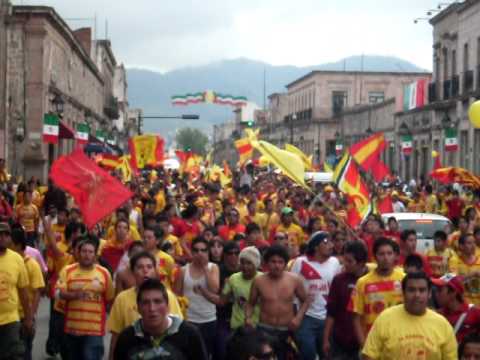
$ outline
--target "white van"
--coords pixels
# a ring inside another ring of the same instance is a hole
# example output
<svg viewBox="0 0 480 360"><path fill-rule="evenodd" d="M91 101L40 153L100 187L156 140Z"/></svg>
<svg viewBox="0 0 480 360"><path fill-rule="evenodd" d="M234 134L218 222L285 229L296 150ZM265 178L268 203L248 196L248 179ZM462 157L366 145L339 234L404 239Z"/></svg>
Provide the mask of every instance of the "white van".
<svg viewBox="0 0 480 360"><path fill-rule="evenodd" d="M400 231L411 229L415 230L417 234L417 251L424 253L434 246L433 236L436 231L441 230L445 231L447 225L451 225L451 221L447 218L441 215L426 213L413 213L406 212L402 213L386 213L381 215L386 226L389 217L395 217L399 225Z"/></svg>

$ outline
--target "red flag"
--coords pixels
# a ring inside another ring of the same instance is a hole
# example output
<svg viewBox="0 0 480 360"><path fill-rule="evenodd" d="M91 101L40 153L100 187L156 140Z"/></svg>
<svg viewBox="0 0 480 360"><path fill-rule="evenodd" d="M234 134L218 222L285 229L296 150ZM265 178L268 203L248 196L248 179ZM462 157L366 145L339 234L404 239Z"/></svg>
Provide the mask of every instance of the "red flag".
<svg viewBox="0 0 480 360"><path fill-rule="evenodd" d="M385 138L383 133L377 133L355 144L350 147L350 153L361 168L366 171L372 170L372 174L374 177L375 181L380 182L386 176L390 175L390 172L388 168L380 159L380 155L384 150L386 145L385 142Z"/></svg>
<svg viewBox="0 0 480 360"><path fill-rule="evenodd" d="M379 213L382 214L386 213L390 213L394 212L392 200L390 194L387 195L383 197L378 200L377 201L377 208Z"/></svg>
<svg viewBox="0 0 480 360"><path fill-rule="evenodd" d="M92 228L96 224L104 218L112 213L134 195L133 193L107 172L98 166L83 153L82 149L76 149L69 155L63 156L56 160L52 166L50 173L50 177L56 185L69 193L78 205L82 213L84 221L88 228Z"/></svg>

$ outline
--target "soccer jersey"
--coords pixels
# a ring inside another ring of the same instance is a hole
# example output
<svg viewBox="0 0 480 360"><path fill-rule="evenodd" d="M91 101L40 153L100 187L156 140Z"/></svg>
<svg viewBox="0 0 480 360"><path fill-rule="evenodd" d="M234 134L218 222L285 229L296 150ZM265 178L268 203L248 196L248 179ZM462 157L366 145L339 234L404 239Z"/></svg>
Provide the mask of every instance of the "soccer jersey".
<svg viewBox="0 0 480 360"><path fill-rule="evenodd" d="M87 270L81 268L79 264L75 263L65 268L61 271L57 285L57 289L71 291L82 291L86 293L86 298L65 301L65 314L64 331L69 334L76 335L82 335L103 336L105 333L106 305L114 298L114 290L111 277L108 270L99 265L94 265L92 269Z"/></svg>
<svg viewBox="0 0 480 360"><path fill-rule="evenodd" d="M281 223L277 227L272 229L270 235L270 242L273 243L274 237L276 233L280 232L288 234L288 241L291 247L296 246L298 247L304 243L306 237L301 227L296 224L292 223L287 227Z"/></svg>
<svg viewBox="0 0 480 360"><path fill-rule="evenodd" d="M314 300L307 310L306 315L319 319L325 319L327 311L326 309L330 286L335 276L336 275L341 272L341 266L337 258L331 257L321 263L305 256L297 258L292 267L291 272L298 274L301 278L308 294L314 296Z"/></svg>
<svg viewBox="0 0 480 360"><path fill-rule="evenodd" d="M21 204L16 207L16 214L17 218L20 223L24 228L27 233L36 231L36 224L39 220L39 212L37 206L31 204L27 205Z"/></svg>
<svg viewBox="0 0 480 360"><path fill-rule="evenodd" d="M141 317L138 311L137 303L136 299L137 295L136 287L132 287L119 293L115 299L107 321L107 327L109 331L119 334L127 327L133 324L138 319ZM171 291L167 289L169 310L170 314L174 315L183 319L183 315L176 296Z"/></svg>
<svg viewBox="0 0 480 360"><path fill-rule="evenodd" d="M3 325L14 322L19 321L19 300L17 288L27 288L29 281L28 276L24 261L20 255L9 249L6 249L5 253L0 256L0 325Z"/></svg>
<svg viewBox="0 0 480 360"><path fill-rule="evenodd" d="M446 319L441 315L429 309L427 309L424 315L418 316L411 315L405 310L404 305L398 305L384 311L376 320L367 338L362 354L366 355L370 359L377 360L396 360L400 359L417 360L457 360L457 345L452 327Z"/></svg>
<svg viewBox="0 0 480 360"><path fill-rule="evenodd" d="M402 303L403 299L401 287L401 281L405 275L402 270L395 268L389 276L381 276L375 271L371 271L359 279L353 291L350 303L347 309L361 316L365 329L368 331L381 312L392 306Z"/></svg>
<svg viewBox="0 0 480 360"><path fill-rule="evenodd" d="M178 237L172 234L169 234L165 239L165 241L169 242L172 246L174 251L174 255L177 256L183 256L184 252L182 247L180 243L180 241Z"/></svg>
<svg viewBox="0 0 480 360"><path fill-rule="evenodd" d="M448 248L441 252L439 252L433 248L427 250L425 255L430 266L433 277L438 278L444 275L448 270L448 263L450 258L454 255L454 251L452 249Z"/></svg>
<svg viewBox="0 0 480 360"><path fill-rule="evenodd" d="M474 272L480 272L480 256L476 255L473 261L466 263L463 258L456 254L450 258L449 263L449 272L459 275L463 276L467 276ZM477 275L473 277L464 281L464 285L465 289L464 297L467 302L477 305L480 305L480 279Z"/></svg>

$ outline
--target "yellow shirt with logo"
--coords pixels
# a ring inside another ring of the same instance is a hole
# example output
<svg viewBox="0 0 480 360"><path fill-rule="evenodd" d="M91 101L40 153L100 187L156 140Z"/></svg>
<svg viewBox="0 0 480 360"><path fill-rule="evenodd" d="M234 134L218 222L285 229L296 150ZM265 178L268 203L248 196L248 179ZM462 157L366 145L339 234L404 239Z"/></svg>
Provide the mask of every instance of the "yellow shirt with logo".
<svg viewBox="0 0 480 360"><path fill-rule="evenodd" d="M0 325L3 325L14 322L19 321L19 302L20 304L17 288L26 288L29 283L28 275L23 258L19 254L7 248L6 251L3 255L0 255Z"/></svg>
<svg viewBox="0 0 480 360"><path fill-rule="evenodd" d="M438 278L442 276L448 272L448 267L449 259L456 254L451 248L447 248L441 252L434 249L436 248L432 248L427 251L425 255L430 266L432 271L432 276Z"/></svg>
<svg viewBox="0 0 480 360"><path fill-rule="evenodd" d="M112 332L118 334L127 327L131 325L141 317L138 311L137 303L136 299L137 295L136 287L132 287L119 293L115 300L111 309L109 317L107 321L107 329ZM174 315L183 319L183 315L176 296L171 291L167 289L169 310L170 314Z"/></svg>
<svg viewBox="0 0 480 360"><path fill-rule="evenodd" d="M480 256L476 255L474 259L471 263L467 263L459 256L456 254L450 258L449 263L449 272L459 275L463 276L467 276L474 272L480 272ZM465 292L464 295L466 301L473 304L480 305L480 277L476 276L464 281Z"/></svg>
<svg viewBox="0 0 480 360"><path fill-rule="evenodd" d="M403 297L401 287L401 282L406 274L400 269L396 267L389 276L381 276L374 270L369 272L358 280L351 296L351 300L348 309L353 312L361 316L365 330L369 330L377 317L386 309L403 302Z"/></svg>
<svg viewBox="0 0 480 360"><path fill-rule="evenodd" d="M175 260L167 253L161 250L159 250L155 255L157 263L157 272L159 276L160 281L170 290L174 279L173 274L175 267Z"/></svg>
<svg viewBox="0 0 480 360"><path fill-rule="evenodd" d="M38 291L45 287L44 277L39 264L36 260L28 256L24 256L24 261L28 276L29 280L29 284L27 287L27 291L29 303L31 306L36 291ZM24 314L22 305L19 302L19 310L20 318L23 318Z"/></svg>
<svg viewBox="0 0 480 360"><path fill-rule="evenodd" d="M136 226L131 222L130 221L129 233L127 237L134 241L137 241L141 240L141 237ZM113 225L108 228L107 233L106 239L112 240L111 239L116 239L115 232L115 228Z"/></svg>
<svg viewBox="0 0 480 360"><path fill-rule="evenodd" d="M363 354L374 360L397 360L401 359L416 360L457 360L457 344L453 329L449 322L441 315L427 308L425 315L419 316L411 315L405 310L404 305L398 305L384 311L376 320L368 336L364 347L362 353Z"/></svg>
<svg viewBox="0 0 480 360"><path fill-rule="evenodd" d="M165 239L165 241L168 241L172 246L174 251L174 255L177 256L183 256L184 252L182 247L180 243L180 241L178 237L172 234L169 234Z"/></svg>
<svg viewBox="0 0 480 360"><path fill-rule="evenodd" d="M78 335L104 336L105 332L106 309L107 303L113 300L114 294L114 288L110 274L107 269L95 264L92 269L82 269L78 263L76 263L66 267L61 271L56 288L60 290L73 291L82 291L86 293L86 298L73 300L69 300L65 302L65 314L64 331L69 334Z"/></svg>

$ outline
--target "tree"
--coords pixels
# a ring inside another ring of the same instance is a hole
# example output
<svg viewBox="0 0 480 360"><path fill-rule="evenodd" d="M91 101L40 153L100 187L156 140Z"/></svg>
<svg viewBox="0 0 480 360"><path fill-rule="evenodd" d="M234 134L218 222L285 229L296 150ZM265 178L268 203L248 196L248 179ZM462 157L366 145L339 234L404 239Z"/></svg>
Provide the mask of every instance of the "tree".
<svg viewBox="0 0 480 360"><path fill-rule="evenodd" d="M206 146L208 142L208 137L204 133L197 129L193 128L186 127L179 130L176 135L176 141L178 145L179 149L186 151L191 151L197 154L204 156L206 153Z"/></svg>

